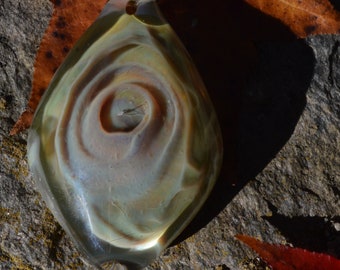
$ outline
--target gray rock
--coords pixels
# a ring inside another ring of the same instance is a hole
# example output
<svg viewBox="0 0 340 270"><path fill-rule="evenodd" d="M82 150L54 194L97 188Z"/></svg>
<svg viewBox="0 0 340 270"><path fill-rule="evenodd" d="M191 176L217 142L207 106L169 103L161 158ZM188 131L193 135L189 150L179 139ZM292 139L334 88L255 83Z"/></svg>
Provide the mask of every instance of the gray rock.
<svg viewBox="0 0 340 270"><path fill-rule="evenodd" d="M259 61L255 72L249 77L242 98L242 105L235 144L232 154L227 156L220 178L212 194L203 209L176 242L163 252L162 256L146 269L266 269L266 265L258 259L256 254L234 238L235 234L245 234L273 243L287 244L339 257L340 251L340 133L339 129L340 99L340 36L318 36L304 40L284 42L258 42ZM25 1L7 0L0 2L0 173L0 269L94 269L78 251L45 206L35 188L27 166L26 151L27 132L10 138L9 130L24 109L29 95L35 53L51 13L51 5L45 0ZM219 100L224 98L222 94L212 93L219 114L228 152L231 146L227 119L223 115L224 109ZM238 161L232 166L228 163L232 160ZM231 169L233 176L227 176ZM198 59L194 52L194 60Z"/></svg>

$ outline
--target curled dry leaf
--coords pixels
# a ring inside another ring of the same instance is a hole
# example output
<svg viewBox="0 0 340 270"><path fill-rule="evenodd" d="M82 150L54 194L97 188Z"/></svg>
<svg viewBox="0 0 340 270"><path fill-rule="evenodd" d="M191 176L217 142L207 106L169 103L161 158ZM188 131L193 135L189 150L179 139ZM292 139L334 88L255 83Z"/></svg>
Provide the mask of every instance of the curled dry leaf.
<svg viewBox="0 0 340 270"><path fill-rule="evenodd" d="M267 14L280 20L285 24L299 37L303 38L310 35L323 34L333 34L340 33L340 13L335 10L328 0L252 0L244 0L249 4Z"/></svg>
<svg viewBox="0 0 340 270"><path fill-rule="evenodd" d="M107 0L86 1L82 0L50 0L54 5L54 11L48 27L41 42L35 61L32 88L27 108L16 123L10 132L11 136L28 128L32 121L35 110L39 103L40 98L48 86L53 75L69 51L87 28L90 26L100 13Z"/></svg>
<svg viewBox="0 0 340 270"><path fill-rule="evenodd" d="M236 235L236 238L245 243L255 251L275 270L292 270L296 269L303 270L340 270L340 260L337 259L326 254L318 253L298 248L293 248L282 245L275 245L267 243L262 242L256 239L249 236L243 235Z"/></svg>

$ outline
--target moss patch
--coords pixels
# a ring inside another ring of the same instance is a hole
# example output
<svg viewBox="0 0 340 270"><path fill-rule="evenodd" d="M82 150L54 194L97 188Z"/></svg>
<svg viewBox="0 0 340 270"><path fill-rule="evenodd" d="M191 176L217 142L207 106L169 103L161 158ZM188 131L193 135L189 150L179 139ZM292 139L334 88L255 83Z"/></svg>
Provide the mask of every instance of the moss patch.
<svg viewBox="0 0 340 270"><path fill-rule="evenodd" d="M6 100L5 100L2 98L0 98L0 111L4 111L6 108Z"/></svg>
<svg viewBox="0 0 340 270"><path fill-rule="evenodd" d="M20 213L18 212L12 212L11 209L0 207L0 223L7 223L14 227L16 227L16 230L18 230L17 225L20 225Z"/></svg>
<svg viewBox="0 0 340 270"><path fill-rule="evenodd" d="M22 143L16 141L5 137L0 143L0 147L2 151L2 154L0 158L2 162L3 169L7 174L12 175L18 180L22 180L27 177L29 173L26 160L26 145Z"/></svg>
<svg viewBox="0 0 340 270"><path fill-rule="evenodd" d="M18 257L8 253L3 250L1 250L0 257L0 263L6 263L10 268L7 269L16 270L32 270L33 268L23 262L21 258Z"/></svg>

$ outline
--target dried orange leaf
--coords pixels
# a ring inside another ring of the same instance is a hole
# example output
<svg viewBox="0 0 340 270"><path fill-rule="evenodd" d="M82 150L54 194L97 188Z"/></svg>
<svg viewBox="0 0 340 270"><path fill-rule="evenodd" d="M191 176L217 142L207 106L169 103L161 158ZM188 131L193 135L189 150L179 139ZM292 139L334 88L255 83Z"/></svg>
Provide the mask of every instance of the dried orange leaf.
<svg viewBox="0 0 340 270"><path fill-rule="evenodd" d="M335 10L328 0L252 0L244 0L249 4L267 14L280 20L285 24L299 37L303 38L310 35L323 34L333 34L340 33L340 13Z"/></svg>
<svg viewBox="0 0 340 270"><path fill-rule="evenodd" d="M237 235L236 238L237 238L249 246L255 251L275 270L292 270L296 269L303 270L340 270L340 260L325 254L313 252L299 248L293 248L282 245L275 245L267 243L262 242L254 238L244 235Z"/></svg>
<svg viewBox="0 0 340 270"><path fill-rule="evenodd" d="M40 98L48 86L51 79L59 66L69 51L84 32L93 22L97 17L108 0L84 1L86 0L50 0L54 5L54 11L48 27L41 42L35 61L34 69L34 73L31 93L27 108L13 127L10 133L12 135L16 134L28 128L31 124L35 110L39 103Z"/></svg>

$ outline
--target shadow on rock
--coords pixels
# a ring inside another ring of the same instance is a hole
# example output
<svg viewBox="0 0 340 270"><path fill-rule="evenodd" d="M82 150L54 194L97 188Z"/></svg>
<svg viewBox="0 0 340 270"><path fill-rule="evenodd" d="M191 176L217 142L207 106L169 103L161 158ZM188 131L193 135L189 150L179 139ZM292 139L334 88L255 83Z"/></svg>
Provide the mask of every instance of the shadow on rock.
<svg viewBox="0 0 340 270"><path fill-rule="evenodd" d="M278 228L282 235L295 247L301 248L320 253L324 253L340 258L340 248L338 244L340 239L340 232L335 229L335 224L339 224L340 220L340 216L331 218L317 217L293 217L291 218L277 213L277 208L268 202L269 206L273 213L272 217L262 217L275 227Z"/></svg>
<svg viewBox="0 0 340 270"><path fill-rule="evenodd" d="M292 134L306 103L306 92L309 86L313 73L314 56L312 51L303 40L297 40L288 29L277 21L248 6L241 1L235 0L220 1L214 0L210 3L216 13L213 18L207 11L203 0L192 3L188 0L180 3L191 3L190 12L184 13L191 23L183 23L182 27L172 23L171 14L166 14L168 19L187 47L202 76L215 107L221 126L224 144L224 160L220 176L213 191L203 208L192 222L175 242L177 243L192 235L208 223L221 212L246 183L262 171L289 139ZM176 0L171 3L175 6Z"/></svg>
<svg viewBox="0 0 340 270"><path fill-rule="evenodd" d="M240 175L241 181L247 181L254 178L275 156L288 140L292 134L303 110L306 104L306 92L308 88L312 77L314 65L313 64L314 60L312 50L305 44L303 40L299 40L291 43L259 44L258 48L260 56L259 66L250 79L242 97L243 105L240 121L240 141L239 145Z"/></svg>

